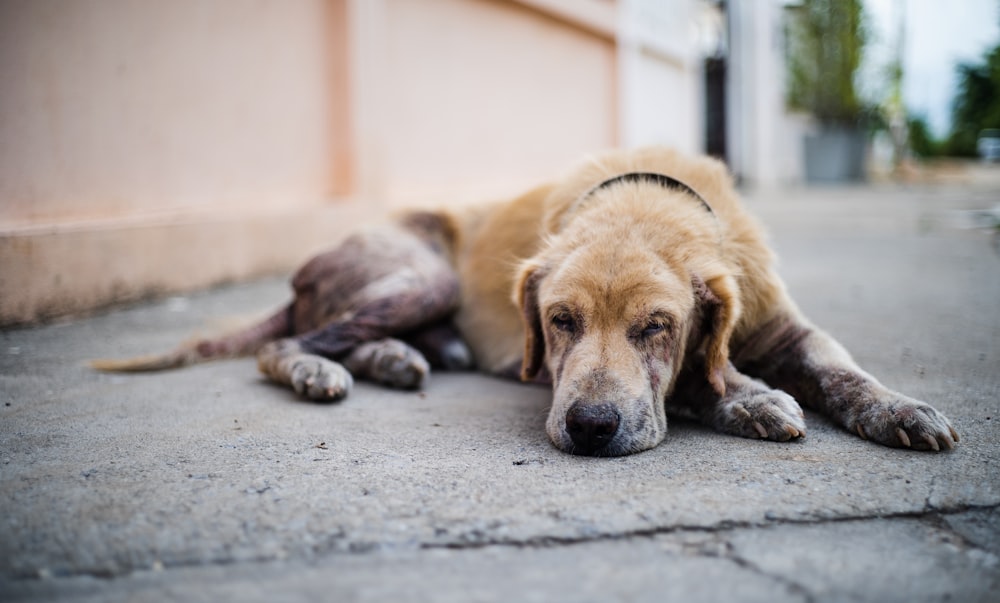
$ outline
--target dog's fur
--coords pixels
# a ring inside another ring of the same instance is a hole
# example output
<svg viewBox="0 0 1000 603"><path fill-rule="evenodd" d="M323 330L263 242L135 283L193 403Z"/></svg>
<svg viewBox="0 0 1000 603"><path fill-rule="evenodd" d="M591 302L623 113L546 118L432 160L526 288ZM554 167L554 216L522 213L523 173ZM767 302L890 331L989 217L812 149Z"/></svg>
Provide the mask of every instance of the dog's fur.
<svg viewBox="0 0 1000 603"><path fill-rule="evenodd" d="M312 259L293 277L294 300L268 320L234 336L185 346L170 354L131 361L94 363L104 370L146 370L172 367L206 359L256 353L261 372L312 400L332 400L348 395L354 376L398 387L421 387L432 366L465 369L474 361L484 372L552 383L553 399L546 426L551 442L562 451L593 455L621 455L653 448L666 436L668 411L694 418L728 434L783 441L806 436L800 403L823 413L852 432L886 445L926 450L951 449L959 437L946 418L932 407L890 390L859 368L838 342L806 321L788 296L757 222L744 211L723 164L659 148L632 152L613 152L589 161L568 176L515 199L462 211L410 212L385 225L354 234L336 249ZM664 186L653 180L633 179L595 188L600 183L629 171L666 174L698 192Z"/></svg>

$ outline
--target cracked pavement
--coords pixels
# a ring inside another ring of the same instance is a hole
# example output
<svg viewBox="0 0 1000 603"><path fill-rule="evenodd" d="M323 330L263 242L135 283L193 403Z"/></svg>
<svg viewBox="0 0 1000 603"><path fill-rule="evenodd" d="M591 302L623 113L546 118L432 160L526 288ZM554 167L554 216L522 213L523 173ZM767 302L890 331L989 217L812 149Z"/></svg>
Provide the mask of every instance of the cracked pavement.
<svg viewBox="0 0 1000 603"><path fill-rule="evenodd" d="M266 313L286 299L285 279L269 279L151 303L72 322L0 332L0 592L2 600L146 600L557 601L561 600L694 601L988 601L1000 590L1000 510L1000 261L985 231L953 229L942 215L995 204L997 189L952 186L932 188L870 187L793 190L752 196L749 204L770 228L790 290L809 317L839 338L864 367L893 388L932 403L949 417L963 438L956 451L935 454L889 449L861 440L807 411L808 438L784 444L723 436L694 423L672 420L666 442L636 456L603 459L572 457L553 449L543 432L548 390L472 374L437 374L422 393L390 391L360 383L348 400L330 405L307 403L261 379L251 358L152 375L101 375L83 366L88 358L137 354L168 348L193 334L217 332Z"/></svg>

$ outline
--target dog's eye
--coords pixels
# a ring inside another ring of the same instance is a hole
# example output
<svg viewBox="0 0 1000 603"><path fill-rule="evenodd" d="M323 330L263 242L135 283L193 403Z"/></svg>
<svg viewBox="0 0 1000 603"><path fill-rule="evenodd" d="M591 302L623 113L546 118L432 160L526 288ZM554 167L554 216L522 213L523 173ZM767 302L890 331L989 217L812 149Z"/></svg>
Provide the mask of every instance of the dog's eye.
<svg viewBox="0 0 1000 603"><path fill-rule="evenodd" d="M574 317L569 312L562 312L552 317L551 323L559 330L569 333L575 332L577 327Z"/></svg>
<svg viewBox="0 0 1000 603"><path fill-rule="evenodd" d="M641 336L644 338L648 338L656 335L666 330L666 326L663 322L657 321L652 321L645 326L641 332Z"/></svg>

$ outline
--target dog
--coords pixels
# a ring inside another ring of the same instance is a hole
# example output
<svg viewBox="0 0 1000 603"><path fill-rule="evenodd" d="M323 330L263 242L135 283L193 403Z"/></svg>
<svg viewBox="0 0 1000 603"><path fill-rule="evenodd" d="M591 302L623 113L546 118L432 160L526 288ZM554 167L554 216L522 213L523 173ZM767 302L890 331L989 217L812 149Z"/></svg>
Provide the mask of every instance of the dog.
<svg viewBox="0 0 1000 603"><path fill-rule="evenodd" d="M625 455L653 448L666 437L668 413L695 419L723 433L782 442L806 437L803 406L816 410L858 436L889 446L934 451L952 449L960 438L946 417L929 405L890 390L858 366L842 346L804 317L787 293L759 224L743 207L724 164L712 159L652 147L636 151L613 151L591 159L567 175L510 200L454 211L407 211L389 222L352 234L337 247L310 260L293 277L294 300L263 322L230 336L191 343L166 354L124 361L95 361L94 368L113 371L158 370L213 359L256 354L260 372L311 400L330 401L347 396L356 377L399 388L421 388L433 368L470 369L552 385L553 397L545 428L553 446L568 453L597 456Z"/></svg>

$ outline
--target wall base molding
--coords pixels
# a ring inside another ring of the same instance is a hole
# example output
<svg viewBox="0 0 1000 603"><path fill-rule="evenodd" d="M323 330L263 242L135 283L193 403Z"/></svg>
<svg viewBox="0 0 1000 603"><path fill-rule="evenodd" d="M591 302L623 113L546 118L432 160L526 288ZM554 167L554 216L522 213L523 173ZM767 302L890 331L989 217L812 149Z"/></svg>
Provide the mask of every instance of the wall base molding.
<svg viewBox="0 0 1000 603"><path fill-rule="evenodd" d="M202 214L195 220L181 217L113 222L75 223L71 228L36 226L0 230L0 326L26 325L86 314L114 305L187 292L211 286L294 270L312 255L335 244L359 225L379 217L370 205L353 201L246 214L222 213Z"/></svg>

